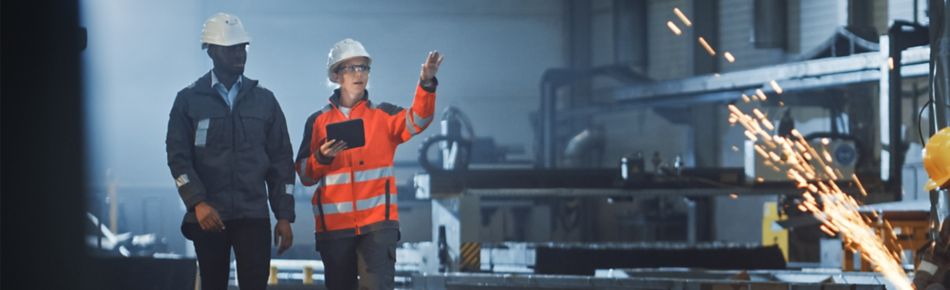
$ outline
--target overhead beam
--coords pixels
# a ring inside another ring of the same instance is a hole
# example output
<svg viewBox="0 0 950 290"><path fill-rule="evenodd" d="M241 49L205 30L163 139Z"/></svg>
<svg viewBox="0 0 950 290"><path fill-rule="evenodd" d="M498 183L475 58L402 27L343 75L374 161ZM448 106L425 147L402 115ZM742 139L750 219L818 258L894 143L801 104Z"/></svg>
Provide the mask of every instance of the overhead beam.
<svg viewBox="0 0 950 290"><path fill-rule="evenodd" d="M780 83L785 90L798 89L804 90L857 83L877 82L880 78L880 68L887 60L878 52L870 52L850 56L802 61L748 70L673 80L660 81L647 84L630 85L614 89L604 93L612 94L617 101L624 102L642 99L677 96L699 95L722 92L736 92L759 88L771 90L767 82L774 80ZM902 66L901 72L905 78L922 77L927 75L930 55L930 47L921 46L907 49L903 52L901 60ZM791 85L786 89L786 84Z"/></svg>

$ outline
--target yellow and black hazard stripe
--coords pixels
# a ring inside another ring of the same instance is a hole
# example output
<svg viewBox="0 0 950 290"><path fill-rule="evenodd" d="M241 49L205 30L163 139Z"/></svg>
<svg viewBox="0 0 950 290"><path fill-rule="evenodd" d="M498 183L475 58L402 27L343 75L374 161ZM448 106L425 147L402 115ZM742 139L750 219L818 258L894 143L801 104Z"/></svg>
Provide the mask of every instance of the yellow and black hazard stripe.
<svg viewBox="0 0 950 290"><path fill-rule="evenodd" d="M466 272L475 272L480 271L481 266L480 261L480 257L481 253L480 248L480 244L476 242L463 242L460 249L460 262L459 267L461 271Z"/></svg>

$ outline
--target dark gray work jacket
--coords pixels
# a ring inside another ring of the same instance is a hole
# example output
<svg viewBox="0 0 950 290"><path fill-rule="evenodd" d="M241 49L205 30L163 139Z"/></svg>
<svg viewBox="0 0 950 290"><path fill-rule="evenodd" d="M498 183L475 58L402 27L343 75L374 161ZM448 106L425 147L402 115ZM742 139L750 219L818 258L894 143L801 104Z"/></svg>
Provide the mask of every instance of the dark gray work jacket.
<svg viewBox="0 0 950 290"><path fill-rule="evenodd" d="M184 218L185 222L196 222L194 206L203 201L216 208L223 221L246 218L269 218L268 203L276 218L293 222L295 218L293 196L295 179L292 150L285 118L276 99L271 91L260 86L257 81L245 77L232 110L211 84L210 72L178 93L170 113L166 141L168 164L182 200L188 209Z"/></svg>

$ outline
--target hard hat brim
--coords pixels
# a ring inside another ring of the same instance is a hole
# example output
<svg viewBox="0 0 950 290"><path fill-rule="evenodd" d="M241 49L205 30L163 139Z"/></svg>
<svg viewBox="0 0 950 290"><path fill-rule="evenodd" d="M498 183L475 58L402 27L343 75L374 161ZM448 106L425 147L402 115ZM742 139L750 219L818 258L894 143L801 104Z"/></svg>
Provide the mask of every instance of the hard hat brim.
<svg viewBox="0 0 950 290"><path fill-rule="evenodd" d="M927 192L932 191L937 189L941 187L945 184L946 184L949 179L950 181L950 176L947 176L936 180L932 179L928 180L924 187Z"/></svg>
<svg viewBox="0 0 950 290"><path fill-rule="evenodd" d="M224 41L203 41L202 44L202 48L206 48L208 45L212 45L225 46L225 47L230 46L241 44L250 44L251 40L250 36L244 38L226 42Z"/></svg>

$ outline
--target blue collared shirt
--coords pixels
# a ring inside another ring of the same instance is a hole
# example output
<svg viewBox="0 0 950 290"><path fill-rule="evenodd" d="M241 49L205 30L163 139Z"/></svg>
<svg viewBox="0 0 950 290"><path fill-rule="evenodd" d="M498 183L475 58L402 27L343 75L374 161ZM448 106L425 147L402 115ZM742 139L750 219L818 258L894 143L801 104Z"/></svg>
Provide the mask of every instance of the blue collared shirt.
<svg viewBox="0 0 950 290"><path fill-rule="evenodd" d="M235 82L230 89L227 89L224 84L219 81L216 75L212 69L211 76L211 85L219 94L224 100L228 104L229 108L233 109L233 104L236 97L242 85L243 81L243 76L239 75Z"/></svg>

